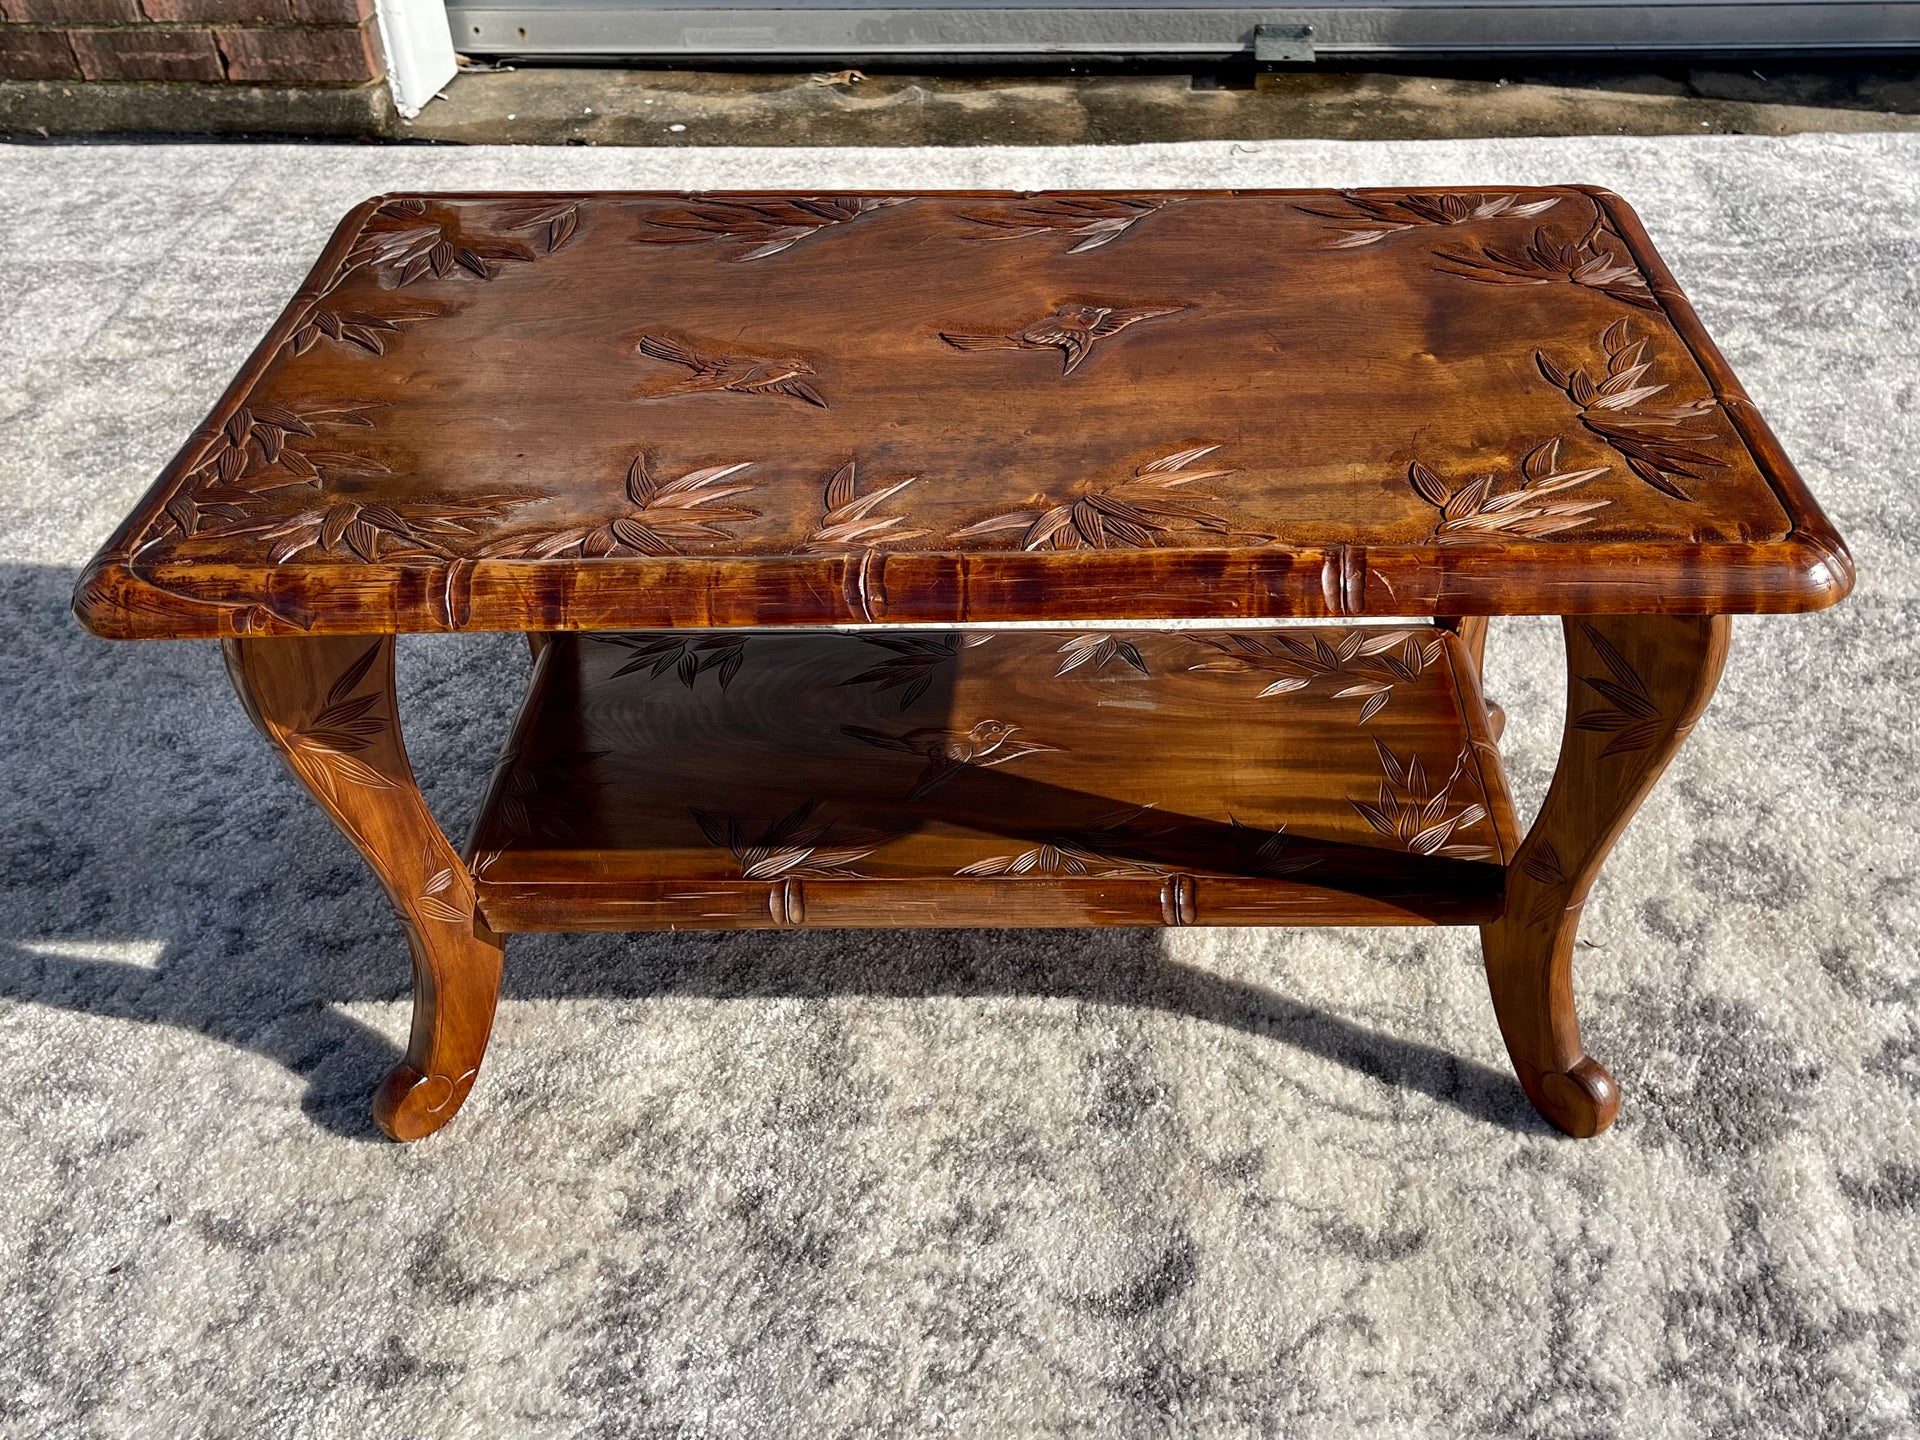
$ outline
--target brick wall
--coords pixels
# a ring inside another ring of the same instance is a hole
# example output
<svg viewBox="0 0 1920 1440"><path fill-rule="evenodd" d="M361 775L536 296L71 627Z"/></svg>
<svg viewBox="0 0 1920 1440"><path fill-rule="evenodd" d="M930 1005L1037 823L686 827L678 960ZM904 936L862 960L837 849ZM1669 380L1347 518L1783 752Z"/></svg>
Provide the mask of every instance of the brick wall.
<svg viewBox="0 0 1920 1440"><path fill-rule="evenodd" d="M385 74L370 0L0 0L0 81L136 81L235 82L287 87L360 85Z"/></svg>

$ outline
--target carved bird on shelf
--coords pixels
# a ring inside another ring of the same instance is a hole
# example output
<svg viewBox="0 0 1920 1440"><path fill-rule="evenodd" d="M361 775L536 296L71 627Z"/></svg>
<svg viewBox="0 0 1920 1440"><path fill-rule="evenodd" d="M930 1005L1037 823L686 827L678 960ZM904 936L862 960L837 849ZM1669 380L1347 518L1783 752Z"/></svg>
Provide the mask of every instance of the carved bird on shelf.
<svg viewBox="0 0 1920 1440"><path fill-rule="evenodd" d="M1090 354L1096 342L1112 336L1138 322L1180 313L1187 306L1136 308L1075 303L1061 306L1048 316L1010 334L978 334L942 332L941 337L950 346L965 351L1008 349L1059 349L1065 359L1063 374L1071 375Z"/></svg>
<svg viewBox="0 0 1920 1440"><path fill-rule="evenodd" d="M663 336L645 335L638 340L636 350L653 358L688 368L692 373L670 393L692 393L726 391L753 394L782 394L825 409L828 404L806 379L816 373L812 366L801 359L743 355L701 355L683 343ZM655 398L647 392L635 391L645 398Z"/></svg>
<svg viewBox="0 0 1920 1440"><path fill-rule="evenodd" d="M895 735L859 726L842 726L843 733L868 745L923 757L928 762L907 798L912 801L923 797L967 767L994 767L1036 752L1057 752L1060 747L1014 738L1020 727L1009 722L988 719L962 731L926 726Z"/></svg>

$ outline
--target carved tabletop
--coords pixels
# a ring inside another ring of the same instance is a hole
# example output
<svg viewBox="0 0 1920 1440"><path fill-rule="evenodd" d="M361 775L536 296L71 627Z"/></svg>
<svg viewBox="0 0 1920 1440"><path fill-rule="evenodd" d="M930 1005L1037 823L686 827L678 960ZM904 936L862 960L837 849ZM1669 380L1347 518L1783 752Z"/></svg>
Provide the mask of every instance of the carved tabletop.
<svg viewBox="0 0 1920 1440"><path fill-rule="evenodd" d="M1833 602L1851 583L1845 552L1622 201L1600 190L1098 194L395 196L356 207L234 385L87 572L78 607L95 630L120 637L815 623L1795 610Z"/></svg>

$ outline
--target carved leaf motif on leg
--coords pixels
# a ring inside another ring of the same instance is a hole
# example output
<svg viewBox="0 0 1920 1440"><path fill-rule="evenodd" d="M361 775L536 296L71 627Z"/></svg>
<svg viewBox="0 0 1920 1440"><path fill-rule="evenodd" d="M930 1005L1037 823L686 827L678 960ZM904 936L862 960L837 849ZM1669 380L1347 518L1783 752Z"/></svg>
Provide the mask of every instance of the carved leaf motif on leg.
<svg viewBox="0 0 1920 1440"><path fill-rule="evenodd" d="M1604 858L1705 707L1724 664L1728 632L1727 617L1647 615L1564 621L1571 693L1558 766L1536 819L1506 875L1506 912L1482 927L1484 957L1497 1017L1524 1090L1545 1118L1575 1137L1596 1135L1612 1124L1621 1100L1612 1076L1583 1050L1574 1001L1572 966L1583 902ZM1590 690L1605 706L1583 710L1581 696Z"/></svg>
<svg viewBox="0 0 1920 1440"><path fill-rule="evenodd" d="M414 902L419 913L427 919L447 924L468 925L472 923L474 902L470 885L457 876L452 866L438 865L439 854L431 844L424 851L425 866L432 867Z"/></svg>
<svg viewBox="0 0 1920 1440"><path fill-rule="evenodd" d="M370 864L396 907L413 958L414 1021L405 1057L385 1077L373 1101L376 1124L396 1139L416 1139L444 1125L470 1089L485 1048L498 991L501 942L474 913L475 888L457 853L448 845L425 805L406 758L395 701L392 637L326 636L294 639L228 640L222 653L248 715L281 752L291 769Z"/></svg>
<svg viewBox="0 0 1920 1440"><path fill-rule="evenodd" d="M1560 905L1560 889L1570 883L1559 854L1550 840L1543 839L1528 851L1520 866L1522 873L1548 887L1553 887L1537 896L1529 913L1528 924L1539 925L1551 919Z"/></svg>
<svg viewBox="0 0 1920 1440"><path fill-rule="evenodd" d="M374 789L393 789L396 783L351 752L363 751L388 728L390 718L377 712L385 691L379 684L371 694L353 695L382 651L379 643L373 644L336 679L323 705L303 726L285 731L282 737L286 747L331 801L338 798L337 784L341 781Z"/></svg>
<svg viewBox="0 0 1920 1440"><path fill-rule="evenodd" d="M1604 705L1583 711L1574 721L1577 729L1615 733L1600 753L1602 758L1647 749L1659 740L1669 724L1650 695L1643 678L1614 645L1590 624L1581 623L1581 631L1609 673L1607 677L1581 676L1579 682L1600 696Z"/></svg>

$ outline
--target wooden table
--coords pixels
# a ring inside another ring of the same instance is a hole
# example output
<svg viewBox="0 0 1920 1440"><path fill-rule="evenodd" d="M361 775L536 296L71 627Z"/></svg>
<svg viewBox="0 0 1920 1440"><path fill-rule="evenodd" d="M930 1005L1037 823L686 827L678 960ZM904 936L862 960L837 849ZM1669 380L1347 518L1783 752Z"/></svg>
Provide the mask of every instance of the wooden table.
<svg viewBox="0 0 1920 1440"><path fill-rule="evenodd" d="M1531 1102L1569 1134L1595 1135L1616 1115L1617 1087L1581 1046L1569 966L1582 903L1611 845L1704 708L1723 666L1730 613L1818 609L1849 591L1852 561L1622 201L1578 187L1471 191L864 195L404 195L356 207L237 380L79 581L76 611L101 636L219 639L248 714L387 886L415 958L413 1038L374 1100L379 1125L406 1140L444 1125L473 1086L493 1018L505 933L524 930L976 925L1479 924L1500 1029ZM400 738L392 635L458 629L528 631L534 672L466 850L450 846L423 805ZM1479 676L1488 615L1564 615L1570 702L1558 768L1537 823L1519 834Z"/></svg>

